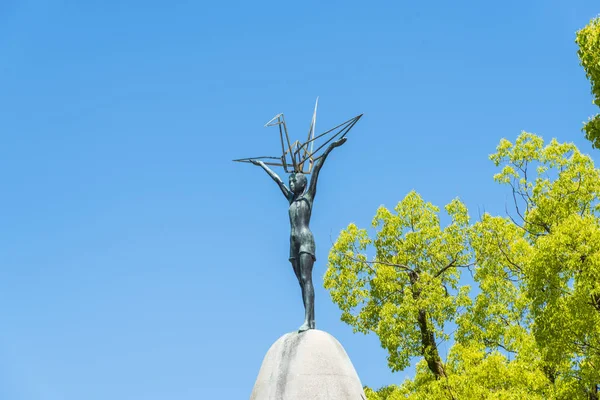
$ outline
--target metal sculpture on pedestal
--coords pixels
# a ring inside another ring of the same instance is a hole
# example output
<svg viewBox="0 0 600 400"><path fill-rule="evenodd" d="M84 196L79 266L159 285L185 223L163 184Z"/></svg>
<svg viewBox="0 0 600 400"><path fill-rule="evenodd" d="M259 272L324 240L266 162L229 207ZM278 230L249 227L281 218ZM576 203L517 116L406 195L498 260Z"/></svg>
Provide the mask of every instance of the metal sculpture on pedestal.
<svg viewBox="0 0 600 400"><path fill-rule="evenodd" d="M317 98L307 140L302 143L298 141L291 143L289 137L283 114L278 114L264 126L278 126L283 154L279 157L258 157L233 160L240 162L248 162L263 168L268 175L276 182L289 204L289 216L291 228L290 241L290 254L289 258L301 289L303 302L305 310L305 319L298 332L315 329L314 304L314 289L312 281L312 273L313 265L316 260L315 253L315 241L309 226L314 199L316 194L317 182L319 174L324 162L333 149L342 145L347 140L345 136L361 117L361 114L315 137L316 114L318 102ZM267 166L281 166L289 176L289 189L284 183L280 177ZM325 140L314 151L314 145L320 139ZM324 146L328 146L319 156L318 153ZM306 175L311 175L309 185Z"/></svg>

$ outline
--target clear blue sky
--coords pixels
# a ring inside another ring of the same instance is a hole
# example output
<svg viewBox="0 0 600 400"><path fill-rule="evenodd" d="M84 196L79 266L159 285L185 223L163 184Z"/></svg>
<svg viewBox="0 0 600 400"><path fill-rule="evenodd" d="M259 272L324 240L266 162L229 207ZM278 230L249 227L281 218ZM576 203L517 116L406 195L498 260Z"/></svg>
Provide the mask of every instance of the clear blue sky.
<svg viewBox="0 0 600 400"><path fill-rule="evenodd" d="M321 284L330 243L350 221L366 227L380 204L392 207L412 189L440 207L460 195L475 218L481 210L502 213L508 192L492 182L494 168L487 158L502 137L513 139L523 130L576 143L586 152L592 151L580 132L581 123L594 112L588 83L576 57L575 32L600 11L598 1L501 1L276 2L1 0L0 11L0 400L67 400L248 399L265 352L278 337L300 325L303 314L298 287L288 262L288 206L275 185L255 166L230 162L234 158L277 152L276 132L261 126L276 114L284 111L292 137L305 137L316 96L321 96L317 127L325 129L363 112L347 143L333 154L323 169L311 227L317 239L317 327L335 335L347 350L364 384L376 387L401 382L410 371L390 374L376 336L353 335Z"/></svg>

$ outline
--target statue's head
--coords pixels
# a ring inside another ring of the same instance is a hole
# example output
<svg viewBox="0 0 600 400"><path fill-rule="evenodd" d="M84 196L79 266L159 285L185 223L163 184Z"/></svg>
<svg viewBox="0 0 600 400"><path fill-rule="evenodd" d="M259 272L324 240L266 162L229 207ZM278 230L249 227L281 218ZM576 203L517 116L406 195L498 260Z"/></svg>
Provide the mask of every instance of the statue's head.
<svg viewBox="0 0 600 400"><path fill-rule="evenodd" d="M289 182L290 190L294 193L298 195L303 193L305 189L307 184L307 180L306 176L302 173L301 172L298 172L290 174L289 178Z"/></svg>

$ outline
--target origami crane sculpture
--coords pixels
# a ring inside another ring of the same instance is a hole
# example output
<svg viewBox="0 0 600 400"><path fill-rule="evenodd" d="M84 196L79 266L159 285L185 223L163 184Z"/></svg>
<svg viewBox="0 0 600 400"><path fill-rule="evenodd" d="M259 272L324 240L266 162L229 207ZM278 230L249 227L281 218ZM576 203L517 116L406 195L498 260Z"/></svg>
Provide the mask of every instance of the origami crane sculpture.
<svg viewBox="0 0 600 400"><path fill-rule="evenodd" d="M301 142L297 140L292 143L288 133L283 113L278 114L267 123L264 127L274 126L278 126L280 135L282 153L281 157L269 156L254 157L232 160L239 162L252 162L252 160L265 160L263 164L283 167L286 173L297 173L310 174L314 164L323 154L317 155L318 152L333 140L343 138L362 116L362 114L348 120L325 132L315 136L316 118L318 103L318 98L317 98L308 134L307 142ZM319 144L315 151L314 144L322 138L326 141Z"/></svg>

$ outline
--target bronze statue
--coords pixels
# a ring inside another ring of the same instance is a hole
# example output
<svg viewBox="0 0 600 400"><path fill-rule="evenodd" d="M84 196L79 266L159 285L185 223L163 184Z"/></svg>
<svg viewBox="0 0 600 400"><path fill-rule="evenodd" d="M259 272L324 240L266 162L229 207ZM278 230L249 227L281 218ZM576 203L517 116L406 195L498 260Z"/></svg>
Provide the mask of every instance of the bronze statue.
<svg viewBox="0 0 600 400"><path fill-rule="evenodd" d="M314 289L312 281L312 273L313 265L316 260L315 253L315 241L309 226L313 204L316 193L318 176L324 162L328 155L333 149L342 145L348 139L344 137L329 145L321 158L315 163L311 178L310 184L307 189L307 178L302 172L292 173L289 177L289 190L279 176L261 161L252 160L253 165L261 166L278 185L289 203L289 216L291 229L290 236L290 253L289 260L300 285L305 312L305 321L299 329L300 332L310 329L315 329L314 304Z"/></svg>
<svg viewBox="0 0 600 400"><path fill-rule="evenodd" d="M309 140L302 144L297 141L292 145L289 140L283 114L278 115L266 125L279 125L283 153L281 157L263 157L233 160L248 162L262 167L277 184L289 203L289 215L291 231L290 236L290 253L289 260L300 285L305 312L305 319L298 332L315 329L314 302L314 289L312 281L312 271L315 260L315 241L309 226L313 204L316 193L318 176L325 160L334 148L339 147L347 141L346 134L362 115L356 117L316 137L314 133L316 118L316 105L309 133ZM270 165L283 166L287 173L289 164L293 166L289 179L289 189L284 183L280 177L267 166ZM338 131L321 146L313 152L314 141L333 131ZM315 153L338 136L337 140L333 141L320 156L314 157ZM280 163L270 162L266 163L259 159L277 159ZM309 186L305 173L312 173ZM287 140L288 148L286 152L284 144L284 133ZM291 164L287 159L287 155L291 156Z"/></svg>

